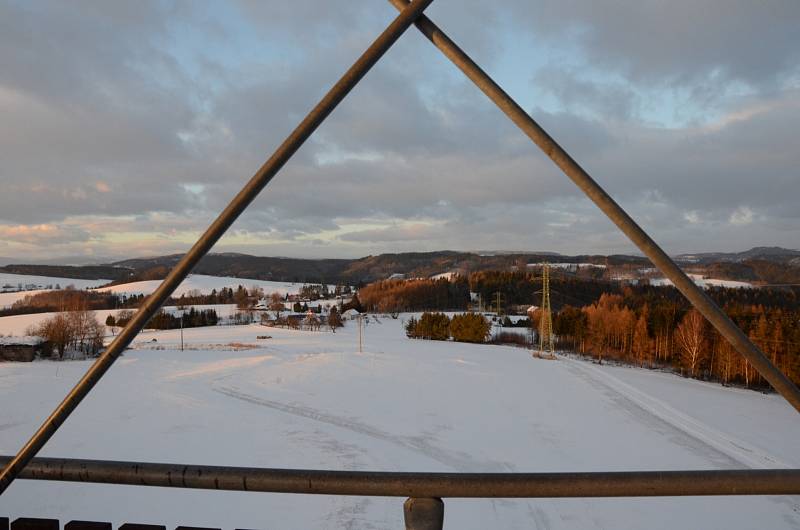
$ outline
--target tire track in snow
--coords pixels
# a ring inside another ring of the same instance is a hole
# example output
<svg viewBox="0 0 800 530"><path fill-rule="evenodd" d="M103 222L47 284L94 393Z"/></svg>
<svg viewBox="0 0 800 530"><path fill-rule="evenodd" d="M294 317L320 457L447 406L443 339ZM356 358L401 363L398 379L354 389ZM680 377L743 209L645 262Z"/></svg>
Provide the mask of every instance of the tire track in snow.
<svg viewBox="0 0 800 530"><path fill-rule="evenodd" d="M283 403L247 394L233 387L219 386L212 385L212 390L227 396L256 405L267 407L271 409L341 428L375 439L383 441L423 455L458 471L488 472L498 470L508 465L500 462L479 462L465 453L443 449L431 444L427 437L394 435L352 418L333 415L307 406Z"/></svg>
<svg viewBox="0 0 800 530"><path fill-rule="evenodd" d="M637 407L677 429L686 435L735 461L745 466L758 469L769 468L792 468L792 466L769 453L731 435L714 428L654 397L620 380L606 371L583 362L562 356L561 359L567 361L568 365L588 378L627 400Z"/></svg>

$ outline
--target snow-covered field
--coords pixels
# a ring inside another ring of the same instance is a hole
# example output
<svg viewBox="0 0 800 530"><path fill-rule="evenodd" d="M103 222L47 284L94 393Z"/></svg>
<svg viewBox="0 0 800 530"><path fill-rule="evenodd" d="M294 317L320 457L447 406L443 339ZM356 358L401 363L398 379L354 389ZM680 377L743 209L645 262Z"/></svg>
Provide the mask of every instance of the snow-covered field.
<svg viewBox="0 0 800 530"><path fill-rule="evenodd" d="M551 361L534 359L521 348L410 340L403 335L402 320L385 319L365 326L365 354L357 354L357 328L352 324L334 334L248 326L185 329L186 352L177 351L179 331L150 332L122 357L41 453L47 456L269 467L417 471L574 471L701 469L800 467L800 416L780 398L633 368L603 366L564 357ZM402 499L220 492L83 484L18 481L0 498L0 515L29 516L243 528L322 529L402 529ZM754 529L800 528L800 500L796 497L700 497L632 499L445 500L445 529L575 528L654 529L697 528ZM16 451L87 368L89 362L0 363L0 455ZM251 344L253 349L236 351L232 343Z"/></svg>
<svg viewBox="0 0 800 530"><path fill-rule="evenodd" d="M72 286L77 289L83 289L101 286L110 282L110 280L103 279L93 280L86 280L66 278L23 275L4 273L0 272L0 290L11 291L9 290L25 289L23 290L8 292L0 292L0 308L10 307L14 302L25 297L25 296L35 294L49 288Z"/></svg>
<svg viewBox="0 0 800 530"><path fill-rule="evenodd" d="M0 335L13 336L21 336L26 334L26 330L49 318L52 318L56 313L49 312L43 313L17 315L5 317L0 317ZM214 305L201 305L187 306L182 310L175 306L164 306L162 309L166 312L177 316L188 310L192 307L197 311L211 309L215 310L219 318L223 318L230 317L239 311L235 304L216 304ZM134 309L97 310L95 313L96 318L103 324L109 315L117 316L120 311L136 311L135 307ZM111 328L108 328L108 334L112 333Z"/></svg>
<svg viewBox="0 0 800 530"><path fill-rule="evenodd" d="M192 274L180 284L173 294L174 297L178 297L191 291L196 290L203 294L208 294L214 289L219 290L227 287L235 289L240 285L249 289L254 286L262 288L266 293L297 294L305 283L298 283L277 282L233 277L223 277ZM104 292L111 292L129 295L150 294L161 284L162 280L148 280L105 287L97 290ZM331 290L335 287L330 285Z"/></svg>
<svg viewBox="0 0 800 530"><path fill-rule="evenodd" d="M111 280L104 279L88 280L69 278L37 276L15 274L0 272L0 289L4 286L8 285L15 289L20 285L25 286L34 286L39 289L43 289L49 286L59 285L63 288L71 285L78 289L82 289L100 286L109 283Z"/></svg>
<svg viewBox="0 0 800 530"><path fill-rule="evenodd" d="M706 278L701 275L695 274L687 274L698 286L705 288L713 287L744 288L754 288L751 283L740 281L726 280L710 278ZM655 278L650 280L650 284L657 286L672 285L672 281L665 278Z"/></svg>

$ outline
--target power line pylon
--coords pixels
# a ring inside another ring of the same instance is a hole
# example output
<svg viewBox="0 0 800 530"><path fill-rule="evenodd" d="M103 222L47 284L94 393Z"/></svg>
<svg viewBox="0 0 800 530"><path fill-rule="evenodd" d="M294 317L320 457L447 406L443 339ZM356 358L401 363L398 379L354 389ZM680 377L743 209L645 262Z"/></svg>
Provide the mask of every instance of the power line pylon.
<svg viewBox="0 0 800 530"><path fill-rule="evenodd" d="M539 354L543 354L546 352L550 354L554 353L552 326L552 320L550 300L549 265L545 263L542 270L542 283L543 281L542 296L541 315L539 324L540 346Z"/></svg>
<svg viewBox="0 0 800 530"><path fill-rule="evenodd" d="M495 294L495 308L496 314L499 318L500 317L502 312L502 303L504 296L502 292L498 291Z"/></svg>

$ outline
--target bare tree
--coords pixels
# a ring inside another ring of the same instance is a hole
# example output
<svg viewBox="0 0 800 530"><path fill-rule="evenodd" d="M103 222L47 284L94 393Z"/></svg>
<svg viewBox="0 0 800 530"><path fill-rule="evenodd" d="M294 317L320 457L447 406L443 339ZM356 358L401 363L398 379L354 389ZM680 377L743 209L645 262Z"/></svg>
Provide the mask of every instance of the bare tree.
<svg viewBox="0 0 800 530"><path fill-rule="evenodd" d="M632 341L632 352L635 356L640 366L644 366L646 360L651 362L651 342L647 326L646 313L642 313L636 323Z"/></svg>
<svg viewBox="0 0 800 530"><path fill-rule="evenodd" d="M676 338L681 351L681 359L684 366L688 369L691 376L695 377L706 353L705 348L705 333L706 323L704 317L693 307L684 317L678 326L675 333Z"/></svg>
<svg viewBox="0 0 800 530"><path fill-rule="evenodd" d="M59 359L63 359L66 349L78 351L84 354L94 355L102 348L105 328L97 319L94 311L78 310L79 311L60 312L28 330L29 334L39 336L50 342L57 353Z"/></svg>
<svg viewBox="0 0 800 530"><path fill-rule="evenodd" d="M51 343L59 359L63 358L66 349L73 341L73 331L68 318L65 313L59 312L52 317L41 322L28 330L28 334L40 336L45 340Z"/></svg>

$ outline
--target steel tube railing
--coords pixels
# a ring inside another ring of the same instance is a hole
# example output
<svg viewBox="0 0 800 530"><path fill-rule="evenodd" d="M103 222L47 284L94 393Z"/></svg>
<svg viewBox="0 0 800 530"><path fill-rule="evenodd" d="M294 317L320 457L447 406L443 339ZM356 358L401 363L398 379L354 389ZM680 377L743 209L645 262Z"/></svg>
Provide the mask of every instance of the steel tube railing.
<svg viewBox="0 0 800 530"><path fill-rule="evenodd" d="M429 4L433 0L415 0L391 23L318 103L241 190L146 301L132 319L17 455L0 473L0 496L20 471L50 438L107 371L122 352L200 260L214 245L267 184L324 120Z"/></svg>
<svg viewBox="0 0 800 530"><path fill-rule="evenodd" d="M601 210L652 262L717 330L794 408L800 412L800 389L771 363L768 359L711 299L702 289L695 284L655 242L563 148L462 50L439 28L428 17L421 15L415 22L416 27L528 136ZM389 0L397 9L402 10L408 5L408 0Z"/></svg>
<svg viewBox="0 0 800 530"><path fill-rule="evenodd" d="M538 473L435 473L298 470L93 460L49 458L35 458L19 473L21 479L79 482L235 491L356 496L379 496L433 498L527 498L746 495L800 495L800 470L726 470ZM11 457L0 457L0 464L9 462Z"/></svg>

